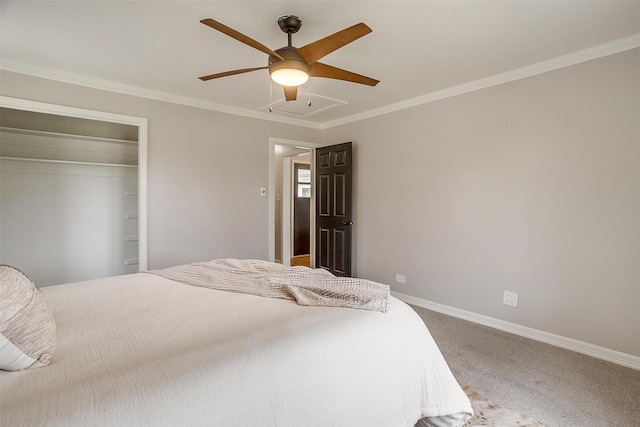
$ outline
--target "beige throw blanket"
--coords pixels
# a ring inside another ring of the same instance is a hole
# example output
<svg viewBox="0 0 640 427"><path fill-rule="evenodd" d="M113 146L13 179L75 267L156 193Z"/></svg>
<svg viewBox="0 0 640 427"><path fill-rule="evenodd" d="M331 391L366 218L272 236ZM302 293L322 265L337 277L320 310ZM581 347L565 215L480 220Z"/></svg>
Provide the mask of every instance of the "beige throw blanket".
<svg viewBox="0 0 640 427"><path fill-rule="evenodd" d="M295 300L299 305L310 306L343 307L387 312L390 304L390 286L363 279L354 278L336 277L324 269L312 269L305 267L291 267L260 260L217 259L212 261L195 263L146 272L190 285L233 292L252 294L265 297Z"/></svg>

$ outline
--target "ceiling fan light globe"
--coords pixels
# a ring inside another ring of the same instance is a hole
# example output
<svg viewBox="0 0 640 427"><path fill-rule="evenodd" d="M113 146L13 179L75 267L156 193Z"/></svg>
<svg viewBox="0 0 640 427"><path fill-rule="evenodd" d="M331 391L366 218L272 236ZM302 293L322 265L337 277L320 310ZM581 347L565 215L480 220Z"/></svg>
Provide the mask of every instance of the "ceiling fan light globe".
<svg viewBox="0 0 640 427"><path fill-rule="evenodd" d="M281 68L271 72L271 77L274 82L283 86L298 86L307 82L309 78L309 76L305 71L297 69L289 68Z"/></svg>

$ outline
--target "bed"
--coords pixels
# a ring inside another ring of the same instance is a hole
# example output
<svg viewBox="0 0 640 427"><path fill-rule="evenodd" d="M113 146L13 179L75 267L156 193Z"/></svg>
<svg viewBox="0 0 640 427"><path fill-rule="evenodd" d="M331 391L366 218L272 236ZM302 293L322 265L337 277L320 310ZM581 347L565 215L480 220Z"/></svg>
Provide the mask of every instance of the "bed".
<svg viewBox="0 0 640 427"><path fill-rule="evenodd" d="M300 306L294 301L192 286L155 274L140 273L41 288L56 325L56 349L48 366L14 372L0 371L0 426L261 426L462 426L472 413L470 403L453 376L422 320L409 306L391 296L387 312L337 307Z"/></svg>

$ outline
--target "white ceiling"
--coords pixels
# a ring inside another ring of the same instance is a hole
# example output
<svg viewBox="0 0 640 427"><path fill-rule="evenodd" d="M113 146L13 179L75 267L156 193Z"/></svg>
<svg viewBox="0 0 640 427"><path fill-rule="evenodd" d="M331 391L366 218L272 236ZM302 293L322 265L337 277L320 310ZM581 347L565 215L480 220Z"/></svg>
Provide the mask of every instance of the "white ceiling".
<svg viewBox="0 0 640 427"><path fill-rule="evenodd" d="M2 1L0 5L1 35L0 64L4 69L56 76L64 80L144 94L215 108L222 107L242 114L299 118L314 126L329 123L447 89L539 63L621 39L631 39L632 48L640 39L640 1L289 1ZM287 14L297 15L304 21L301 30L293 36L293 44L299 47L359 22L364 22L373 29L372 33L326 56L322 62L381 80L376 88L329 79L311 78L312 110L319 104L322 111L306 114L308 95L299 96L301 104L289 109L280 104L269 114L264 107L282 98L281 88L274 86L271 99L268 74L265 70L204 82L198 76L240 68L266 66L268 56L198 22L210 17L231 27L275 50L286 45L286 36L277 25L277 17Z"/></svg>

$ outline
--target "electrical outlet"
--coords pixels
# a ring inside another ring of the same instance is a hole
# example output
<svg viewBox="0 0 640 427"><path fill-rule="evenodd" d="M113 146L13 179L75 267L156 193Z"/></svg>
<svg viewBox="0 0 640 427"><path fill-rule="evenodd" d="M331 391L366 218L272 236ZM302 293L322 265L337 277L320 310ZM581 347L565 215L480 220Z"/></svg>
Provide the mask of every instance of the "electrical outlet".
<svg viewBox="0 0 640 427"><path fill-rule="evenodd" d="M511 292L507 291L504 291L503 302L506 306L507 305L514 307L518 307L518 294L516 293Z"/></svg>
<svg viewBox="0 0 640 427"><path fill-rule="evenodd" d="M396 274L396 282L403 283L405 283L405 277L404 275Z"/></svg>

